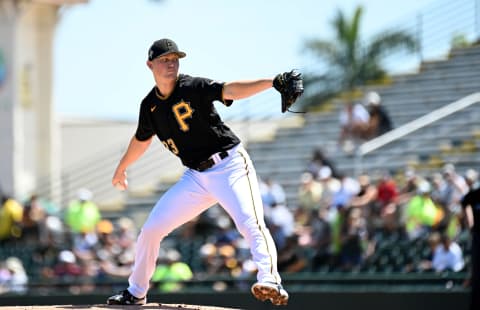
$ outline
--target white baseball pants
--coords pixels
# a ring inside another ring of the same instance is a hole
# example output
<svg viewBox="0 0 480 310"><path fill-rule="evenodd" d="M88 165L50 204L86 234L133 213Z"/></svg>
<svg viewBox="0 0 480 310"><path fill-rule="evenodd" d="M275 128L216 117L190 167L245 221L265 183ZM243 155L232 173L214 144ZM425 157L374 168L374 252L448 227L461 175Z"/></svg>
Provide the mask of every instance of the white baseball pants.
<svg viewBox="0 0 480 310"><path fill-rule="evenodd" d="M238 230L249 243L251 253L258 269L257 280L261 282L281 282L277 267L277 254L275 245L270 233L264 222L263 208L256 173L250 158L242 145L238 145L227 152L230 155L222 160L217 156L212 156L216 164L208 170L201 172L191 169L186 170L181 179L163 195L153 208L142 228L137 240L135 261L132 273L129 278L129 285L128 290L135 296L140 298L146 295L149 287L149 282L155 269L161 240L177 227L189 221L217 202L223 207L233 220Z"/></svg>

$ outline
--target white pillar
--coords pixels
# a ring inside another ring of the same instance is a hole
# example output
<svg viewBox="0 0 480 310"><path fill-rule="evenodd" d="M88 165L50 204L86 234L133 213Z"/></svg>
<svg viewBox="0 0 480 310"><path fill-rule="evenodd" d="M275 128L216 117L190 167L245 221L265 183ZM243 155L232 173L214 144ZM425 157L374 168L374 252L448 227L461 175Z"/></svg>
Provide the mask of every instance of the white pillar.
<svg viewBox="0 0 480 310"><path fill-rule="evenodd" d="M1 125L0 160L0 181L4 191L18 198L24 198L28 195L38 190L39 186L49 187L60 175L60 157L58 149L57 126L52 99L52 49L58 6L31 2L23 2L11 0L3 0L0 9L0 51L4 56L4 64L6 68L6 77L0 92L0 121ZM47 193L51 194L52 190Z"/></svg>
<svg viewBox="0 0 480 310"><path fill-rule="evenodd" d="M17 94L16 89L17 85L16 66L15 59L17 40L17 27L18 19L17 6L14 1L7 0L0 2L0 185L3 192L14 195L16 194L15 177L19 169L19 164L14 155L20 151L18 143L16 143L16 137L18 134L15 130L16 124Z"/></svg>
<svg viewBox="0 0 480 310"><path fill-rule="evenodd" d="M46 186L50 189L48 194L53 197L59 197L62 191L60 186L61 164L61 154L59 146L59 127L55 115L55 106L53 100L53 87L52 83L53 79L53 43L56 24L58 7L50 5L37 5L31 13L31 16L25 16L25 20L27 31L35 32L36 35L32 41L32 55L35 65L33 66L28 62L24 63L21 73L25 74L22 82L32 81L31 89L33 97L31 109L33 114L31 125L25 124L33 130L32 135L34 139L35 143L31 144L32 151L36 156L31 164L34 168L35 180L35 186ZM28 107L29 99L28 87L27 85L23 104ZM25 145L30 145L30 141L25 141Z"/></svg>
<svg viewBox="0 0 480 310"><path fill-rule="evenodd" d="M32 0L28 1L10 0L0 0L0 187L6 193L21 199L38 190L59 202L61 190L60 184L61 164L59 125L55 117L54 105L52 101L53 43L59 8L63 6L89 2L86 0Z"/></svg>

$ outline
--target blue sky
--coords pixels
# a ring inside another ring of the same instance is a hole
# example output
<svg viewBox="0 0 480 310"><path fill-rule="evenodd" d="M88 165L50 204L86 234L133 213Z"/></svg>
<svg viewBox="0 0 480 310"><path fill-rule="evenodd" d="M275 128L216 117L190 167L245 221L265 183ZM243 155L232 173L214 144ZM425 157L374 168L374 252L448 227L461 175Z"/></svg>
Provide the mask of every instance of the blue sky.
<svg viewBox="0 0 480 310"><path fill-rule="evenodd" d="M316 62L302 47L304 40L311 38L331 38L330 23L338 8L350 15L358 4L365 8L361 34L367 37L409 18L413 18L418 11L435 1L429 0L405 0L401 1L369 0L360 1L338 0L202 0L165 0L160 2L147 0L90 0L88 4L75 5L62 10L57 29L54 46L54 101L59 117L90 117L102 119L136 120L140 102L153 85L153 79L145 63L148 48L154 40L166 37L172 38L187 55L180 63L180 72L225 81L266 77L295 68L306 70ZM254 114L255 104L278 99L272 89L249 100L244 107L236 107L228 113L236 113L234 109L250 109Z"/></svg>

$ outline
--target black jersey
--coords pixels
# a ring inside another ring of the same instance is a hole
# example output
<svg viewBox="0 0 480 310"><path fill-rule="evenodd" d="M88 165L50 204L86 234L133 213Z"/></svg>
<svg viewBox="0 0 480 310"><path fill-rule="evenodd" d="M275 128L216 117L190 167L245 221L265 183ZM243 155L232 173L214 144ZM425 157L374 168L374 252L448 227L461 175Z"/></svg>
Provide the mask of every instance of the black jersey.
<svg viewBox="0 0 480 310"><path fill-rule="evenodd" d="M228 106L232 104L231 100L224 100L222 95L224 83L207 79L180 74L177 80L175 88L168 98L162 97L156 86L148 94L141 103L138 126L135 136L139 141L145 141L155 134L170 151L180 158L183 164L188 167L195 167L201 162L209 158L212 154L227 150L240 143L239 138L224 124L213 105L213 101L219 101Z"/></svg>
<svg viewBox="0 0 480 310"><path fill-rule="evenodd" d="M469 205L472 207L474 221L474 225L472 229L474 231L478 233L480 233L480 187L475 188L477 189L473 189L468 192L463 198L461 202L461 203L464 208Z"/></svg>

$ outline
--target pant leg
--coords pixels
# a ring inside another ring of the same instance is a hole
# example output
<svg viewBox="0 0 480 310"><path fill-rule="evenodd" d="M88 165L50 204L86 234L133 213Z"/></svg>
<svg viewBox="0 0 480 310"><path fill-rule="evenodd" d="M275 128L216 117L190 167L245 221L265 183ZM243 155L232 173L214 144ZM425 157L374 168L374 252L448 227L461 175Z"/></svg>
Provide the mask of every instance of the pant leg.
<svg viewBox="0 0 480 310"><path fill-rule="evenodd" d="M480 309L480 233L476 232L472 232L471 257L472 270L471 273L471 292L470 309Z"/></svg>
<svg viewBox="0 0 480 310"><path fill-rule="evenodd" d="M257 277L258 281L267 281L280 283L281 279L277 269L277 250L273 239L265 223L264 219L263 206L260 194L256 173L252 163L246 151L240 146L229 156L227 161L216 166L208 171L208 180L207 187L230 216L234 222L237 228L249 244L251 253L258 269Z"/></svg>
<svg viewBox="0 0 480 310"><path fill-rule="evenodd" d="M156 261L158 257L161 240L176 228L197 216L202 212L215 203L213 199L197 181L190 171L186 171L182 178L164 194L156 204L150 213L139 234L136 245L135 261L132 273L129 278L129 285L128 289L133 296L142 297L146 295L149 287L149 283L156 266Z"/></svg>

